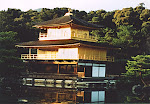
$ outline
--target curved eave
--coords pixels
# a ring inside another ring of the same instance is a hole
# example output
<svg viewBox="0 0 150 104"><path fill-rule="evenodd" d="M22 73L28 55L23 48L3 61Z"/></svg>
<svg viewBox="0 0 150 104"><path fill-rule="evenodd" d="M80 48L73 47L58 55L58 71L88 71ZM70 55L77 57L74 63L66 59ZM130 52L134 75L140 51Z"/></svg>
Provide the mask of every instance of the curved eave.
<svg viewBox="0 0 150 104"><path fill-rule="evenodd" d="M40 29L47 28L58 28L58 29L62 28L71 27L71 25L69 24L65 25L60 25L56 26L58 25L54 26L50 26L44 25L39 26L37 25L33 27L37 28L42 28Z"/></svg>
<svg viewBox="0 0 150 104"><path fill-rule="evenodd" d="M80 46L80 43L74 43L76 44L72 44L58 45L50 45L36 46L27 46L23 45L25 46L20 45L16 45L16 47L23 48L37 48L35 49L42 48L57 48L70 47L76 47Z"/></svg>
<svg viewBox="0 0 150 104"><path fill-rule="evenodd" d="M80 45L85 47L89 47L102 49L115 50L120 50L122 48L117 48L109 46L105 46L93 45L85 44L81 43Z"/></svg>
<svg viewBox="0 0 150 104"><path fill-rule="evenodd" d="M71 26L71 22L67 22L65 23L57 24L53 24L41 25L35 25L31 27L42 28L57 28L66 27L70 27Z"/></svg>
<svg viewBox="0 0 150 104"><path fill-rule="evenodd" d="M73 28L77 28L81 29L79 28L83 29L94 30L100 30L98 29L103 28L101 27L98 28L94 27L83 26L76 24L72 24L71 28L72 27Z"/></svg>
<svg viewBox="0 0 150 104"><path fill-rule="evenodd" d="M62 25L64 24L60 25L55 25L51 26L45 25L36 25L32 27L41 28L63 28L68 27L80 29L94 30L99 30L100 28L104 28L102 27L97 28L93 27L83 26L76 24L75 24L71 23L73 24L68 24Z"/></svg>
<svg viewBox="0 0 150 104"><path fill-rule="evenodd" d="M16 47L23 48L32 48L37 49L41 48L39 49L50 48L63 48L76 47L80 47L80 46L93 48L106 49L114 49L112 50L116 49L114 50L120 50L120 48L116 48L107 46L105 46L92 45L81 43L74 43L76 44L72 44L58 45L50 45L36 46L29 46L23 45L25 46L20 45L16 45Z"/></svg>

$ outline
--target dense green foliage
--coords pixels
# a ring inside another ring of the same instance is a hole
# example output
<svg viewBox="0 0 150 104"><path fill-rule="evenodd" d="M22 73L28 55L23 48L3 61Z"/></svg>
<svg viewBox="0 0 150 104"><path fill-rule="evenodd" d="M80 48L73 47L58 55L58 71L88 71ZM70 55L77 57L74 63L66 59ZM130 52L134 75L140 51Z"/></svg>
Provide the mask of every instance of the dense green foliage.
<svg viewBox="0 0 150 104"><path fill-rule="evenodd" d="M150 73L150 55L138 55L134 57L133 56L131 61L130 59L127 63L126 69L127 71L125 75L128 77L126 78L130 78L128 79L134 81L134 83L138 83L143 82L143 83L146 87L149 83ZM142 81L139 81L140 80Z"/></svg>
<svg viewBox="0 0 150 104"><path fill-rule="evenodd" d="M18 77L23 66L24 65L20 63L22 63L18 56L17 52L17 48L16 50L14 46L17 41L16 37L17 33L15 32L10 31L8 32L0 32L0 65L1 67L0 72L0 76L3 77L9 76L9 77L13 76L11 77Z"/></svg>
<svg viewBox="0 0 150 104"><path fill-rule="evenodd" d="M99 30L91 31L91 34L97 36L99 41L97 42L101 43L110 44L122 48L115 55L117 59L122 60L126 60L130 59L131 56L135 56L139 54L146 54L150 51L149 50L146 46L147 46L147 38L149 37L150 31L150 10L146 9L142 6L144 5L140 5L134 8L130 7L131 8L124 8L121 10L117 10L109 12L103 10L91 11L88 13L84 11L74 10L73 11L74 16L79 17L77 18L83 19L89 22L105 26L106 27ZM58 8L50 9L44 8L40 11L31 10L24 12L18 9L9 9L6 11L0 11L0 46L1 44L0 52L1 56L0 57L0 64L3 65L3 70L8 69L16 69L17 64L15 64L21 61L17 60L19 61L14 61L15 63L11 61L19 58L16 54L16 49L14 49L14 43L27 41L32 40L37 40L38 38L38 34L39 30L31 27L36 23L56 18L64 15L68 10L68 8ZM1 67L1 72L3 72L2 69ZM8 44L3 44L6 42ZM7 63L9 62L10 64Z"/></svg>

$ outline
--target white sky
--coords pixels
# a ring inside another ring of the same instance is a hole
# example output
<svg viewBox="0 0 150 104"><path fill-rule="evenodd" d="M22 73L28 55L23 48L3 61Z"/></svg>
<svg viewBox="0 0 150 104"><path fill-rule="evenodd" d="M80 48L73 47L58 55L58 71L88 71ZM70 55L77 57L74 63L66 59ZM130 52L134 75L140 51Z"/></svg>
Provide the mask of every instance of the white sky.
<svg viewBox="0 0 150 104"><path fill-rule="evenodd" d="M15 8L23 10L21 11L26 11L30 9L34 9L43 8L48 8L52 9L58 7L68 7L72 9L81 10L83 10L87 12L92 11L103 9L107 11L111 11L120 9L130 7L134 7L138 6L139 3L145 3L145 7L148 9L150 9L150 0L0 0L0 10L7 10L9 8Z"/></svg>

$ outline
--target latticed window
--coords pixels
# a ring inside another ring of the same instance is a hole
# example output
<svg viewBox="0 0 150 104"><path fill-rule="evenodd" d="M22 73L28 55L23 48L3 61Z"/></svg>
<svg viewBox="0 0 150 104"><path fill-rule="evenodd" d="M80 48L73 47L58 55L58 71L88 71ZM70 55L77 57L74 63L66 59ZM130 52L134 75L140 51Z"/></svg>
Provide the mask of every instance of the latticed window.
<svg viewBox="0 0 150 104"><path fill-rule="evenodd" d="M82 34L84 35L84 38L87 38L87 33Z"/></svg>
<svg viewBox="0 0 150 104"><path fill-rule="evenodd" d="M72 35L75 36L76 36L76 35L75 31L72 31Z"/></svg>

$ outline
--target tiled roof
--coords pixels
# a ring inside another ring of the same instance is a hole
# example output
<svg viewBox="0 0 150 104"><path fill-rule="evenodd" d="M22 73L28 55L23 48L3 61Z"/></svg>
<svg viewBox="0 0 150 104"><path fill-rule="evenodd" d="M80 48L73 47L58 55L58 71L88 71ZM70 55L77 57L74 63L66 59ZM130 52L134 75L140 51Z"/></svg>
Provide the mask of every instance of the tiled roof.
<svg viewBox="0 0 150 104"><path fill-rule="evenodd" d="M60 45L73 44L78 43L78 41L76 40L44 40L40 41L41 40L37 41L34 41L24 42L17 45L18 46L41 46L54 45Z"/></svg>
<svg viewBox="0 0 150 104"><path fill-rule="evenodd" d="M69 16L64 16L50 20L39 23L34 26L35 27L45 26L46 28L46 26L49 27L63 26L66 25L75 25L73 24L83 26L91 28L99 29L100 28L105 26L90 23L81 19L77 18L72 15L67 15Z"/></svg>
<svg viewBox="0 0 150 104"><path fill-rule="evenodd" d="M33 47L46 47L51 46L49 47L58 46L62 46L69 45L67 46L72 45L79 45L77 46L81 45L85 45L99 47L108 48L112 48L114 47L107 44L103 44L92 42L77 40L72 40L66 39L68 40L64 39L66 40L53 40L39 41L33 41L25 42L15 45L18 47L28 47L26 48Z"/></svg>

